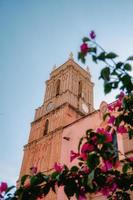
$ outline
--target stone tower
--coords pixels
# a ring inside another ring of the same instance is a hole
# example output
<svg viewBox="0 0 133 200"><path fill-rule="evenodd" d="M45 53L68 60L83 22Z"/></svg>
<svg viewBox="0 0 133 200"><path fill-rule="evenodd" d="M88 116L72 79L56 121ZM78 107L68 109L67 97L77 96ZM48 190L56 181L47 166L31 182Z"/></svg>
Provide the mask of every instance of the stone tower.
<svg viewBox="0 0 133 200"><path fill-rule="evenodd" d="M37 165L38 171L49 173L52 169L55 162L60 162L61 145L62 131L65 126L88 114L94 110L93 105L93 84L91 81L91 77L88 68L85 70L78 65L73 59L72 54L70 57L64 64L57 68L54 68L50 75L50 79L46 81L46 90L42 106L36 109L35 114L34 120L31 124L31 128L28 143L24 147L24 155L22 164L21 168L20 177L25 174L29 173L30 168Z"/></svg>

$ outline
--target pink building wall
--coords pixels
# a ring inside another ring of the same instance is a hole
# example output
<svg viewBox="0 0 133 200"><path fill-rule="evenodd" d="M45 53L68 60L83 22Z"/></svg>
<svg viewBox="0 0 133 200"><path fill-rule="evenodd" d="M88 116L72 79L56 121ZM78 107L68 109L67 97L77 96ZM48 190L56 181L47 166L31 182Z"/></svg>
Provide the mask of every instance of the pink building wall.
<svg viewBox="0 0 133 200"><path fill-rule="evenodd" d="M97 128L102 126L103 128L106 124L106 122L103 122L103 115L101 111L95 111L87 116L78 120L75 122L67 126L63 129L62 137L61 150L60 163L62 164L66 164L69 168L78 162L76 159L72 162L70 162L70 151L72 150L75 152L79 151L78 150L78 144L81 137L85 134L86 130L91 129L89 128L96 130ZM118 148L123 154L124 152L124 143L123 136L119 135L117 135ZM67 199L63 191L63 188L60 188L57 194L57 199L60 200L67 200ZM90 200L105 200L106 198L101 195L92 195L87 197ZM119 157L120 160L123 159L123 155ZM74 200L75 200L75 198L71 198Z"/></svg>

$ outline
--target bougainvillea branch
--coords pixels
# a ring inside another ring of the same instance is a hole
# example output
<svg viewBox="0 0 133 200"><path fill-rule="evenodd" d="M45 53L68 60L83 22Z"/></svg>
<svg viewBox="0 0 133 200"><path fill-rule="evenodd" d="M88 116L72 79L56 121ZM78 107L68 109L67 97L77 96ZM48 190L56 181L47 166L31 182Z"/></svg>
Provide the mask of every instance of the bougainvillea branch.
<svg viewBox="0 0 133 200"><path fill-rule="evenodd" d="M96 130L88 129L80 140L77 153L71 150L70 155L70 160L72 163L74 159L78 159L78 164L74 165L70 168L59 163L55 163L52 173L48 175L38 172L36 167L31 167L32 175L26 175L21 178L20 182L20 186L15 192L13 196L4 197L5 199L20 200L35 200L43 198L48 194L50 190L57 193L57 188L63 186L66 196L70 199L74 196L79 200L87 200L87 195L92 193L97 194L99 193L105 196L110 200L131 200L131 192L133 189L133 155L127 156L123 155L123 160L119 161L119 155L122 154L116 147L113 142L113 138L115 134L122 134L120 135L128 134L130 140L133 136L133 83L132 78L129 73L131 70L131 64L128 62L133 61L133 56L130 56L125 62L117 62L115 59L119 57L113 52L107 53L96 41L96 35L94 31L90 31L89 37L83 37L83 42L80 47L80 52L78 53L78 57L82 62L86 62L87 55L91 56L93 61L96 63L103 62L106 66L101 70L100 79L103 79L104 83L104 91L106 95L114 89L119 88L120 92L117 97L115 102L109 105L106 113L103 118L106 122L106 127L100 127ZM0 199L4 199L3 194L6 193L7 187L3 191L1 188Z"/></svg>

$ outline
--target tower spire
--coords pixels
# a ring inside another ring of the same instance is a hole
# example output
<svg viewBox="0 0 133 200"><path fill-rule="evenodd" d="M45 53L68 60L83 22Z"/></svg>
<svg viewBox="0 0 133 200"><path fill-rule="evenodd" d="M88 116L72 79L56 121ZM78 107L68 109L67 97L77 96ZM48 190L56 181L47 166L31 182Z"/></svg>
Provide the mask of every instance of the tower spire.
<svg viewBox="0 0 133 200"><path fill-rule="evenodd" d="M57 68L56 64L55 64L52 69L53 71Z"/></svg>
<svg viewBox="0 0 133 200"><path fill-rule="evenodd" d="M74 60L72 51L69 55L69 59Z"/></svg>

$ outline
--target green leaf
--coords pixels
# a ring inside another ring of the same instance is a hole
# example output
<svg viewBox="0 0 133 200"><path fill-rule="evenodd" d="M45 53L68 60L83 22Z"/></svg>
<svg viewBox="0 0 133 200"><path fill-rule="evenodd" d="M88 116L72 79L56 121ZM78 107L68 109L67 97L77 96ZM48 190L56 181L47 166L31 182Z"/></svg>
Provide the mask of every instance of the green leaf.
<svg viewBox="0 0 133 200"><path fill-rule="evenodd" d="M53 172L52 174L52 178L54 181L59 174L58 172Z"/></svg>
<svg viewBox="0 0 133 200"><path fill-rule="evenodd" d="M88 182L87 180L88 185L92 190L93 188L93 182L92 182L94 178L94 170L92 170L90 174L88 176Z"/></svg>
<svg viewBox="0 0 133 200"><path fill-rule="evenodd" d="M119 83L120 82L116 81L112 83L112 88L114 89L118 88Z"/></svg>
<svg viewBox="0 0 133 200"><path fill-rule="evenodd" d="M89 136L90 134L93 130L94 129L88 129L86 132L86 136Z"/></svg>
<svg viewBox="0 0 133 200"><path fill-rule="evenodd" d="M29 176L30 175L24 175L21 179L21 185L24 185L24 183Z"/></svg>
<svg viewBox="0 0 133 200"><path fill-rule="evenodd" d="M97 168L97 166L99 163L99 155L98 157L96 153L91 153L93 154L89 154L87 161L87 166L88 166L90 170L93 170L96 166Z"/></svg>
<svg viewBox="0 0 133 200"><path fill-rule="evenodd" d="M102 69L101 72L101 76L105 81L109 81L110 79L110 68L108 67L106 67Z"/></svg>
<svg viewBox="0 0 133 200"><path fill-rule="evenodd" d="M89 48L89 52L93 52L96 53L97 51L98 50L94 47L95 48L91 48L93 47Z"/></svg>
<svg viewBox="0 0 133 200"><path fill-rule="evenodd" d="M118 116L115 121L115 125L118 127L123 119L122 115L118 115Z"/></svg>
<svg viewBox="0 0 133 200"><path fill-rule="evenodd" d="M106 53L106 58L109 59L113 59L117 57L118 57L118 55L112 52L111 52L107 54Z"/></svg>
<svg viewBox="0 0 133 200"><path fill-rule="evenodd" d="M50 185L48 184L47 183L43 189L43 192L45 196L49 193L50 189Z"/></svg>
<svg viewBox="0 0 133 200"><path fill-rule="evenodd" d="M127 92L130 92L128 93L132 92L133 88L133 84L131 80L131 76L127 74L125 75L121 78L121 82L122 81L124 87L126 88Z"/></svg>
<svg viewBox="0 0 133 200"><path fill-rule="evenodd" d="M133 56L131 56L127 58L127 61L133 61Z"/></svg>
<svg viewBox="0 0 133 200"><path fill-rule="evenodd" d="M124 66L124 69L128 71L131 71L132 70L132 66L128 63L127 62Z"/></svg>
<svg viewBox="0 0 133 200"><path fill-rule="evenodd" d="M12 187L8 187L5 193L6 194L11 190L16 187L14 186L10 186Z"/></svg>
<svg viewBox="0 0 133 200"><path fill-rule="evenodd" d="M112 88L112 83L105 83L104 86L104 93L106 94L110 92Z"/></svg>
<svg viewBox="0 0 133 200"><path fill-rule="evenodd" d="M35 185L38 184L39 180L37 176L32 176L30 180L31 185Z"/></svg>
<svg viewBox="0 0 133 200"><path fill-rule="evenodd" d="M43 175L43 177L44 181L48 182L49 180L49 176L45 175Z"/></svg>
<svg viewBox="0 0 133 200"><path fill-rule="evenodd" d="M92 56L92 60L96 63L97 63L97 56L93 55Z"/></svg>
<svg viewBox="0 0 133 200"><path fill-rule="evenodd" d="M71 166L71 172L77 172L79 168L77 166L73 166L72 168Z"/></svg>
<svg viewBox="0 0 133 200"><path fill-rule="evenodd" d="M101 134L98 134L97 136L98 140L98 144L103 144L104 143L106 138L105 135Z"/></svg>
<svg viewBox="0 0 133 200"><path fill-rule="evenodd" d="M122 169L123 173L127 173L128 169L130 168L129 163L126 163L124 164Z"/></svg>
<svg viewBox="0 0 133 200"><path fill-rule="evenodd" d="M81 52L79 52L78 55L78 60L81 60L82 63L85 63L85 55Z"/></svg>
<svg viewBox="0 0 133 200"><path fill-rule="evenodd" d="M87 37L85 37L81 40L84 42L92 41Z"/></svg>
<svg viewBox="0 0 133 200"><path fill-rule="evenodd" d="M72 197L76 191L77 190L77 186L74 180L75 179L69 179L69 181L68 179L64 188L65 193L67 196L68 197Z"/></svg>
<svg viewBox="0 0 133 200"><path fill-rule="evenodd" d="M117 70L118 69L122 67L121 66L124 64L122 62L118 62L116 65Z"/></svg>
<svg viewBox="0 0 133 200"><path fill-rule="evenodd" d="M97 56L97 59L104 61L106 57L105 54L105 52L103 52L98 55L100 56Z"/></svg>
<svg viewBox="0 0 133 200"><path fill-rule="evenodd" d="M129 129L128 133L129 137L129 139L132 139L133 137L133 129Z"/></svg>

